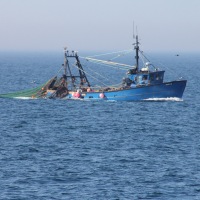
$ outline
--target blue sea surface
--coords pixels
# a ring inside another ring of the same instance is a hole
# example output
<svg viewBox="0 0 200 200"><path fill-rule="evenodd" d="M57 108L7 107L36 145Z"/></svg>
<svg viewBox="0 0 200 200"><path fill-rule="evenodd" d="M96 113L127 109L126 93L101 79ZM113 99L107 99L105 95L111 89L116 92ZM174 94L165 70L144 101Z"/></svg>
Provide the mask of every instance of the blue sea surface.
<svg viewBox="0 0 200 200"><path fill-rule="evenodd" d="M188 80L187 86L182 100L171 100L161 101L156 100L149 101L127 102L91 101L58 100L44 99L8 99L0 98L0 200L27 200L106 199L112 200L123 199L154 199L167 200L171 199L178 200L200 200L200 127L199 123L200 113L199 87L200 67L200 56L194 53L189 54L182 54L178 57L173 54L154 54L155 61L161 60L166 68L165 80L173 80L181 76ZM1 53L0 52L0 93L4 93L26 89L38 86L54 76L61 66L63 60L62 53ZM113 80L121 81L126 71L120 72L104 68L103 73ZM100 67L96 65L95 70L102 71Z"/></svg>

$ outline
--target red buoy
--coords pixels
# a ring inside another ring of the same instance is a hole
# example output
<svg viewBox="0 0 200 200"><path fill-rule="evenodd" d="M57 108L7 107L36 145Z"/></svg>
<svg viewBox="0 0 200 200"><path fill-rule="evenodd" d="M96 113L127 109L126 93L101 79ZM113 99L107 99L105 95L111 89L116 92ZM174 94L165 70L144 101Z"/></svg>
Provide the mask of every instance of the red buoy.
<svg viewBox="0 0 200 200"><path fill-rule="evenodd" d="M76 98L80 98L81 96L82 95L78 92L76 92Z"/></svg>
<svg viewBox="0 0 200 200"><path fill-rule="evenodd" d="M105 97L104 93L100 93L99 96L100 98L104 98Z"/></svg>
<svg viewBox="0 0 200 200"><path fill-rule="evenodd" d="M75 92L71 94L73 95L72 96L75 98L80 98L81 97L81 93L79 92Z"/></svg>

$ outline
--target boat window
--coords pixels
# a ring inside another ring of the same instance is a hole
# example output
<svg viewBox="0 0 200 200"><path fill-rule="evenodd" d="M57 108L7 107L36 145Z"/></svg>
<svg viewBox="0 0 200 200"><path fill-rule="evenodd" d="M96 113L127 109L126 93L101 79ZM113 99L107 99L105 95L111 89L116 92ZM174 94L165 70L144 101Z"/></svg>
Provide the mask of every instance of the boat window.
<svg viewBox="0 0 200 200"><path fill-rule="evenodd" d="M147 80L148 79L148 75L143 75L143 80Z"/></svg>
<svg viewBox="0 0 200 200"><path fill-rule="evenodd" d="M163 79L163 75L158 73L156 75L156 80L162 80Z"/></svg>
<svg viewBox="0 0 200 200"><path fill-rule="evenodd" d="M149 77L150 81L154 81L154 74L150 74L150 79Z"/></svg>

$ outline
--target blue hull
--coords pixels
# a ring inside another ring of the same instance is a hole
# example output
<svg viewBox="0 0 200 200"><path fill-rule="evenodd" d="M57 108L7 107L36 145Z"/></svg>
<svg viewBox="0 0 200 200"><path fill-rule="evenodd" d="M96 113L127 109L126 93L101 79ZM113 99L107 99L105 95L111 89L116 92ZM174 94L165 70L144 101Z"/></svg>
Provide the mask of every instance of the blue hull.
<svg viewBox="0 0 200 200"><path fill-rule="evenodd" d="M81 98L87 100L104 100L125 101L137 101L154 98L172 98L170 97L177 98L182 98L186 85L187 80L180 80L182 81L177 81L167 82L160 84L146 86L142 86L128 89L111 91L99 92L90 92L82 93L82 94ZM70 99L76 99L78 98L73 98L72 95L69 95L65 98ZM102 93L103 95L105 97L102 97Z"/></svg>

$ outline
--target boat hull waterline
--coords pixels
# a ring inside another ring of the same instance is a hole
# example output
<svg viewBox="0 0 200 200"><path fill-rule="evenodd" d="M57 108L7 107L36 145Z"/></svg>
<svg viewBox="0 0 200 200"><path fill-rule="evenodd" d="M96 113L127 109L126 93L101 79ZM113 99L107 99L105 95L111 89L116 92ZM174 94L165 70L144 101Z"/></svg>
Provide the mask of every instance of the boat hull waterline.
<svg viewBox="0 0 200 200"><path fill-rule="evenodd" d="M186 85L187 81L185 80L180 80L178 81L173 81L155 85L143 86L132 88L120 90L111 91L97 92L83 92L77 97L73 94L75 93L70 93L63 99L69 99L78 100L76 99L85 100L101 100L122 101L137 101L156 98L177 98L181 99L183 95ZM54 93L49 91L49 92L48 96L53 94L51 93Z"/></svg>

